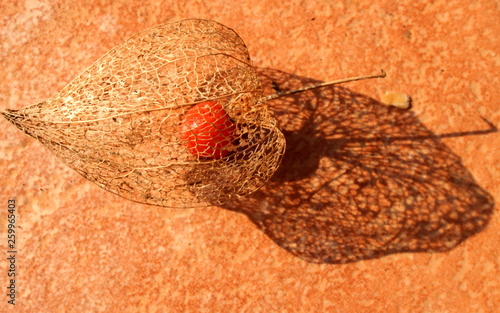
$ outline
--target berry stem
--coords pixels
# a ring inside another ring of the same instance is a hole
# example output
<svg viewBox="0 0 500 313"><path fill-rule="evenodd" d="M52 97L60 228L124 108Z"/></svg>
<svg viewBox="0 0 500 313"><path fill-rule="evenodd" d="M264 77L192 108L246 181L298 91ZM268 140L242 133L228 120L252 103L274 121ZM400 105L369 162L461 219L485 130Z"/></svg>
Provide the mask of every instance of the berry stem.
<svg viewBox="0 0 500 313"><path fill-rule="evenodd" d="M298 89L287 91L280 92L263 97L267 101L276 99L285 96L310 90L333 85L342 83L355 81L369 79L378 78L382 78L386 77L386 73L382 69L380 74L371 75L367 76L354 77L337 80L303 87Z"/></svg>

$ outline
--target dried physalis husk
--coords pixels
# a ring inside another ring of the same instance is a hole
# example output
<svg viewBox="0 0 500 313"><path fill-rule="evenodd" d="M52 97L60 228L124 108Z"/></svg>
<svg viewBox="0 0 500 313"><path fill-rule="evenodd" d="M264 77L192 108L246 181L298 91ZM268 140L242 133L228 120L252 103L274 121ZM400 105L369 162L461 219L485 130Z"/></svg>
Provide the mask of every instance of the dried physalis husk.
<svg viewBox="0 0 500 313"><path fill-rule="evenodd" d="M107 53L57 94L45 101L19 110L7 110L1 114L22 130L39 141L76 171L106 190L134 201L168 207L195 207L209 204L220 205L235 197L247 195L262 186L276 170L284 153L285 141L271 112L267 109L257 76L244 43L234 31L216 22L204 20L186 20L178 22L160 25L137 34Z"/></svg>

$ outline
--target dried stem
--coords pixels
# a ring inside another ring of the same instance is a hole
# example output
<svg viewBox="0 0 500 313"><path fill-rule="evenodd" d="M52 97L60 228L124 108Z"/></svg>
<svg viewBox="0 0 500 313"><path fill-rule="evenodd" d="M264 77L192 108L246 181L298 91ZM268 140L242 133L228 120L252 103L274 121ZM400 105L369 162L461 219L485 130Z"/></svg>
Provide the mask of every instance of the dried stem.
<svg viewBox="0 0 500 313"><path fill-rule="evenodd" d="M384 70L381 70L381 73L373 75L356 77L347 78L334 81L317 84L315 85L307 86L297 89L288 91L280 92L266 96L264 99L268 101L276 99L285 96L310 90L333 85L342 83L355 81L368 79L379 78L383 78L387 76Z"/></svg>

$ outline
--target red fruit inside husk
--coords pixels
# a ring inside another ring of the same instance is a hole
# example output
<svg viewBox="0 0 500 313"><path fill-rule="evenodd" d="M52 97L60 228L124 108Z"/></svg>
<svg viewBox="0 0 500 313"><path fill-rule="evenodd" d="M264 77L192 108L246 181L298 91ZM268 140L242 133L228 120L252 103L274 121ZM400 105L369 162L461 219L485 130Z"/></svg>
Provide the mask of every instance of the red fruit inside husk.
<svg viewBox="0 0 500 313"><path fill-rule="evenodd" d="M204 158L219 159L230 154L229 146L235 141L236 135L236 126L222 106L218 101L206 101L195 105L186 112L185 119L182 130L181 139L186 142L187 148L191 154L200 158Z"/></svg>

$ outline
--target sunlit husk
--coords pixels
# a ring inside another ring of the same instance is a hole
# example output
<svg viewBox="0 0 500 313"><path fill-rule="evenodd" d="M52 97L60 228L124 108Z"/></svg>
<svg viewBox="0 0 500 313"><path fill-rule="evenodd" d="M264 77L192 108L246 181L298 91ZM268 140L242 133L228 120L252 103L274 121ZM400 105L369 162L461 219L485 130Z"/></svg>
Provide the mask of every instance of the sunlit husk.
<svg viewBox="0 0 500 313"><path fill-rule="evenodd" d="M209 204L220 205L236 197L242 197L258 189L271 177L278 167L285 149L285 140L261 95L261 87L244 43L234 31L216 22L204 20L185 20L180 22L160 25L139 33L107 53L57 94L44 102L18 110L7 110L2 114L20 129L38 140L76 171L106 190L135 201L169 207L195 207ZM221 159L200 159L189 153L180 135L185 112L194 105L208 100L218 100L238 127L238 139L231 145L232 153Z"/></svg>

